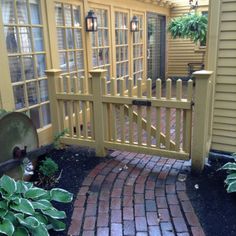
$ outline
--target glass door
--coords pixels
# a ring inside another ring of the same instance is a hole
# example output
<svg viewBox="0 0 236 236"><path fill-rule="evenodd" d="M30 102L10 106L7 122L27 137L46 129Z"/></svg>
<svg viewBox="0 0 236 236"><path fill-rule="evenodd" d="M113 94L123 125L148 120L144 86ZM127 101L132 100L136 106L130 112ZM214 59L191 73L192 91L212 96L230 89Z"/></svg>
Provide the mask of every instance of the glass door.
<svg viewBox="0 0 236 236"><path fill-rule="evenodd" d="M166 20L165 16L161 16L157 14L153 13L148 13L147 16L147 70L147 74L148 78L152 78L153 84L157 78L165 79L165 36Z"/></svg>

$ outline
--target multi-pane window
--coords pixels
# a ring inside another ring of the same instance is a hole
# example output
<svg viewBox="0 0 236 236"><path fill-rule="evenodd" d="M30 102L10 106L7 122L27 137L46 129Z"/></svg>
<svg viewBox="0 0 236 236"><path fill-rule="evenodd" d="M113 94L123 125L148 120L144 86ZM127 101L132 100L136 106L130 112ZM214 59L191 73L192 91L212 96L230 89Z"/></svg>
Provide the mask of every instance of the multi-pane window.
<svg viewBox="0 0 236 236"><path fill-rule="evenodd" d="M55 3L56 25L57 31L57 35L58 47L59 55L60 67L65 74L75 75L81 77L84 73L84 51L82 37L81 13L80 6L68 4L60 3Z"/></svg>
<svg viewBox="0 0 236 236"><path fill-rule="evenodd" d="M143 73L144 69L143 66L144 62L143 53L144 42L143 39L144 35L143 28L143 16L141 15L137 15L138 20L139 22L140 28L138 32L134 32L133 35L133 74L135 84L137 80L137 79L143 77Z"/></svg>
<svg viewBox="0 0 236 236"><path fill-rule="evenodd" d="M98 30L97 32L93 32L89 35L91 35L92 49L92 64L94 69L101 68L106 69L107 71L107 79L111 78L110 77L110 48L109 36L108 19L108 11L104 9L93 9L94 12L97 17L98 23Z"/></svg>
<svg viewBox="0 0 236 236"><path fill-rule="evenodd" d="M129 78L129 74L128 51L128 32L129 34L128 27L128 14L123 12L115 12L115 37L116 57L116 75L119 79L119 77L124 77L122 78L127 79Z"/></svg>
<svg viewBox="0 0 236 236"><path fill-rule="evenodd" d="M46 63L45 51L43 33L43 26L41 17L40 0L1 0L1 6L4 28L4 33L8 55L10 73L15 105L15 110L25 112L32 118L36 128L40 128L50 123L50 116L48 96L47 79L45 75Z"/></svg>

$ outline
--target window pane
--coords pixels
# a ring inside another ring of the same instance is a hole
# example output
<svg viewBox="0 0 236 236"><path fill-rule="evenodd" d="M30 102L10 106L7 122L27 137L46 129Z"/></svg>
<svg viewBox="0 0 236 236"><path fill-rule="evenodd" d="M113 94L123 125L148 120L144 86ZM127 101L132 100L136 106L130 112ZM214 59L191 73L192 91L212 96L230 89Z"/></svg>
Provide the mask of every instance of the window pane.
<svg viewBox="0 0 236 236"><path fill-rule="evenodd" d="M63 21L62 8L62 4L58 3L56 3L55 6L56 23L57 26L61 26L63 25Z"/></svg>
<svg viewBox="0 0 236 236"><path fill-rule="evenodd" d="M33 108L29 110L30 118L31 118L36 129L40 128L40 124L39 113L39 107L35 107L37 108Z"/></svg>
<svg viewBox="0 0 236 236"><path fill-rule="evenodd" d="M60 67L62 71L67 71L68 70L67 67L66 53L62 52L64 53L60 53L59 55L60 59Z"/></svg>
<svg viewBox="0 0 236 236"><path fill-rule="evenodd" d="M29 82L31 83L27 83L27 90L28 100L29 106L34 105L38 103L37 94L36 82Z"/></svg>
<svg viewBox="0 0 236 236"><path fill-rule="evenodd" d="M51 123L50 110L49 104L44 104L46 105L42 105L41 110L42 108L43 123L44 127L45 126Z"/></svg>
<svg viewBox="0 0 236 236"><path fill-rule="evenodd" d="M84 67L84 65L83 52L76 52L77 65L77 69L83 69Z"/></svg>
<svg viewBox="0 0 236 236"><path fill-rule="evenodd" d="M44 51L43 39L43 35L42 28L32 28L33 35L34 47L34 51L37 52Z"/></svg>
<svg viewBox="0 0 236 236"><path fill-rule="evenodd" d="M31 20L31 24L41 24L40 13L40 7L39 0L30 0L29 3L30 1L30 6Z"/></svg>
<svg viewBox="0 0 236 236"><path fill-rule="evenodd" d="M45 77L46 64L45 55L37 55L37 69L38 77Z"/></svg>
<svg viewBox="0 0 236 236"><path fill-rule="evenodd" d="M74 22L74 26L80 27L79 26L81 25L80 18L81 18L80 13L80 8L76 6L73 6L73 12Z"/></svg>
<svg viewBox="0 0 236 236"><path fill-rule="evenodd" d="M16 27L5 27L4 30L6 42L7 49L8 53L17 53L19 50L18 44L16 31Z"/></svg>
<svg viewBox="0 0 236 236"><path fill-rule="evenodd" d="M74 31L75 35L75 39L76 47L77 49L81 49L82 47L82 34L80 29L75 29Z"/></svg>
<svg viewBox="0 0 236 236"><path fill-rule="evenodd" d="M17 110L25 107L24 89L24 85L20 85L18 86L14 86L13 89L15 104L16 111Z"/></svg>
<svg viewBox="0 0 236 236"><path fill-rule="evenodd" d="M66 26L72 26L72 21L71 10L70 5L64 5L64 9L65 23Z"/></svg>
<svg viewBox="0 0 236 236"><path fill-rule="evenodd" d="M74 52L69 52L68 56L69 54L69 70L71 71L75 71L75 61Z"/></svg>
<svg viewBox="0 0 236 236"><path fill-rule="evenodd" d="M39 80L40 95L41 102L44 102L49 100L48 95L48 84L47 80L41 80L40 82Z"/></svg>
<svg viewBox="0 0 236 236"><path fill-rule="evenodd" d="M17 12L18 20L18 24L28 24L28 16L27 5L26 0L17 0L16 2Z"/></svg>
<svg viewBox="0 0 236 236"><path fill-rule="evenodd" d="M30 80L35 78L34 71L34 65L33 56L26 56L22 57L23 64L24 66L24 70L25 78L26 80Z"/></svg>
<svg viewBox="0 0 236 236"><path fill-rule="evenodd" d="M58 48L61 49L65 49L66 48L65 43L64 33L64 29L61 28L57 28L57 36Z"/></svg>
<svg viewBox="0 0 236 236"><path fill-rule="evenodd" d="M32 48L30 38L31 38L30 36L30 32L29 27L20 27L18 28L19 32L20 44L20 48L22 53L27 53L32 52Z"/></svg>
<svg viewBox="0 0 236 236"><path fill-rule="evenodd" d="M7 0L2 0L1 3L2 7L2 11L3 23L6 24L14 24L15 22L14 4L14 0L10 0L6 1Z"/></svg>
<svg viewBox="0 0 236 236"><path fill-rule="evenodd" d="M66 29L66 34L67 48L72 49L74 48L74 42L73 38L72 29Z"/></svg>
<svg viewBox="0 0 236 236"><path fill-rule="evenodd" d="M9 61L10 71L11 79L12 83L22 81L22 79L21 64L20 57L16 56L14 57L9 57Z"/></svg>

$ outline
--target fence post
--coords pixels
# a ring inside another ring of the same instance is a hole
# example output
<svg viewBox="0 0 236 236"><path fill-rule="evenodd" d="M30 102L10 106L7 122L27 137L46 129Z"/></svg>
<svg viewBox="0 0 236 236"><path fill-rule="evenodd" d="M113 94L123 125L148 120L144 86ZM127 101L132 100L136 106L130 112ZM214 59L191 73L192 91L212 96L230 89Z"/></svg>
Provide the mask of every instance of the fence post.
<svg viewBox="0 0 236 236"><path fill-rule="evenodd" d="M95 136L95 141L96 155L101 157L105 157L106 155L106 151L104 145L104 118L103 114L102 91L102 78L104 78L106 71L107 70L101 69L96 69L98 70L93 70L89 71L92 77L92 91L94 100L93 101L94 113L93 111L94 117L91 118L94 119L94 129L95 133L94 138Z"/></svg>
<svg viewBox="0 0 236 236"><path fill-rule="evenodd" d="M58 105L56 97L57 89L58 88L57 83L59 83L55 80L59 80L59 77L61 73L61 70L59 69L51 69L44 72L46 73L48 80L48 92L50 104L50 110L51 118L52 130L53 136L57 134L60 130L59 125L59 118L58 109Z"/></svg>
<svg viewBox="0 0 236 236"><path fill-rule="evenodd" d="M207 157L209 151L208 136L209 115L210 107L210 102L209 104L210 98L209 90L210 82L210 76L214 73L211 71L207 71L203 70L201 71L197 71L193 73L193 74L196 79L195 93L194 100L194 106L193 127L191 156L192 162L192 171L199 174L203 170L205 162L205 158Z"/></svg>

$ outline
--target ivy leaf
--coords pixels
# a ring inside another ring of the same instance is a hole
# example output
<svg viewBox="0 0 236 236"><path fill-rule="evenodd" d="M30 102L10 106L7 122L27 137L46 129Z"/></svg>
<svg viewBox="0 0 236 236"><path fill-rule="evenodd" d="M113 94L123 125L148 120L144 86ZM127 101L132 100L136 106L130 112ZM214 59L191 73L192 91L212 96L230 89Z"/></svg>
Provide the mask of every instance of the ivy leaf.
<svg viewBox="0 0 236 236"><path fill-rule="evenodd" d="M0 224L0 233L10 236L12 236L14 231L14 226L11 222L11 221L7 219L3 219L1 223Z"/></svg>
<svg viewBox="0 0 236 236"><path fill-rule="evenodd" d="M73 198L73 194L63 189L57 188L55 188L50 191L51 199L55 201L66 203L71 202Z"/></svg>

